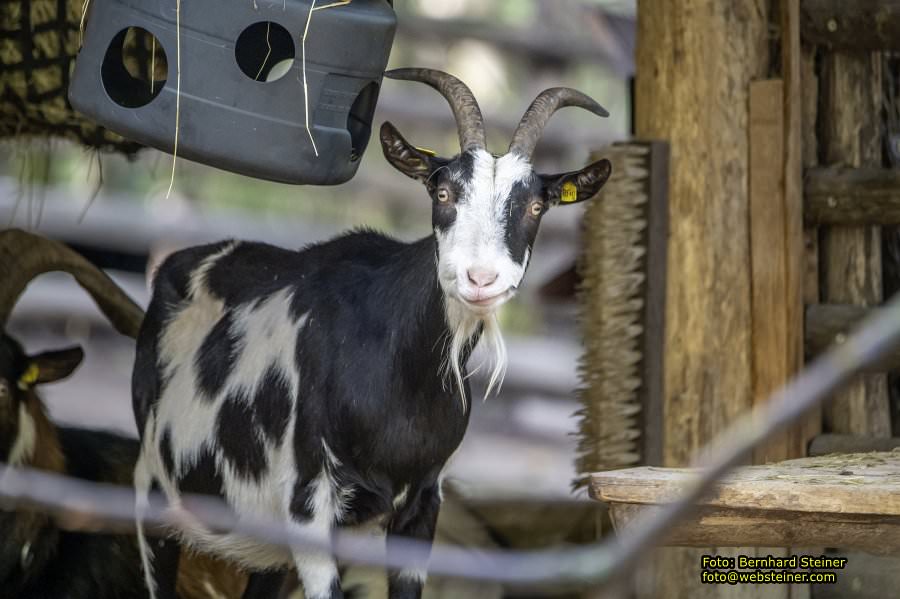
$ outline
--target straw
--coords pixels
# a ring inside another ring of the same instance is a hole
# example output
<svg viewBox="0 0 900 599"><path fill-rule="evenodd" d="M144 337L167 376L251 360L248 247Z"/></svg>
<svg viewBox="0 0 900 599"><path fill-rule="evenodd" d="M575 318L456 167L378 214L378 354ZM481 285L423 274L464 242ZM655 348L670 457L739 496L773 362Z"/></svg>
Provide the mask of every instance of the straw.
<svg viewBox="0 0 900 599"><path fill-rule="evenodd" d="M170 180L168 189L166 195L167 200L170 196L174 186L176 170L179 137L180 119L181 83L181 0L176 0L176 73L177 77L176 84L176 105L175 128L172 165Z"/></svg>
<svg viewBox="0 0 900 599"><path fill-rule="evenodd" d="M305 127L313 148L316 157L320 156L310 127L309 115L308 84L306 70L306 41L308 34L313 12L319 10L342 6L350 4L353 0L339 0L326 5L316 7L316 0L313 0L311 4L301 41L302 63L302 79L304 95L304 103Z"/></svg>

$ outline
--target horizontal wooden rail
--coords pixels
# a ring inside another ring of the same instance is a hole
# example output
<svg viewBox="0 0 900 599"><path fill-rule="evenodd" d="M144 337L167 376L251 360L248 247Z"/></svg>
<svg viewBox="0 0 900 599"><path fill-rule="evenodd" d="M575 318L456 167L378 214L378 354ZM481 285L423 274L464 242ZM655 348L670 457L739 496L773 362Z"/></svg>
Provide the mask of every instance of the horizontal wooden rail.
<svg viewBox="0 0 900 599"><path fill-rule="evenodd" d="M847 169L817 168L806 172L804 190L805 197L804 218L810 224L870 225L891 225L900 224L900 170L869 168Z"/></svg>
<svg viewBox="0 0 900 599"><path fill-rule="evenodd" d="M805 317L805 351L808 356L814 356L824 352L832 344L843 342L846 335L853 327L859 323L876 309L850 305L826 304L818 304L807 307ZM895 351L886 355L870 368L866 372L883 372L900 367L900 351Z"/></svg>
<svg viewBox="0 0 900 599"><path fill-rule="evenodd" d="M842 50L864 50L868 51L900 49L900 0L801 0L801 35L805 41Z"/></svg>
<svg viewBox="0 0 900 599"><path fill-rule="evenodd" d="M839 547L860 549L871 553L900 554L900 452L885 452L806 458L764 465L738 468L718 482L712 491L700 499L691 518L669 529L665 543L671 545L702 547L730 546L751 547ZM610 516L617 533L627 532L638 520L659 511L699 475L696 469L644 467L597 473L591 476L591 493L594 498L609 504Z"/></svg>
<svg viewBox="0 0 900 599"><path fill-rule="evenodd" d="M840 434L822 434L815 437L810 443L808 451L810 456L818 456L839 453L860 453L876 451L881 452L888 452L900 446L900 437L878 438L860 435Z"/></svg>

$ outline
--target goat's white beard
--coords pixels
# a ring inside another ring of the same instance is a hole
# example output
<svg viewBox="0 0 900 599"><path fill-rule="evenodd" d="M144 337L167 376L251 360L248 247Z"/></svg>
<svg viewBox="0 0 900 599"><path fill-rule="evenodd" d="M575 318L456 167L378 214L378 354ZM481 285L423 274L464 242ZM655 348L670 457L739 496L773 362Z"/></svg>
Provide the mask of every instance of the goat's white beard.
<svg viewBox="0 0 900 599"><path fill-rule="evenodd" d="M445 347L445 361L443 371L444 376L452 375L457 385L464 410L468 407L464 384L462 357L466 346L477 332L479 325L483 325L480 341L486 344L489 349L487 361L491 361L491 373L485 393L485 400L493 390L499 391L505 377L508 359L506 347L496 312L481 314L474 313L461 304L458 300L446 298L447 323L450 330L449 342ZM479 370L484 364L480 364L470 375Z"/></svg>

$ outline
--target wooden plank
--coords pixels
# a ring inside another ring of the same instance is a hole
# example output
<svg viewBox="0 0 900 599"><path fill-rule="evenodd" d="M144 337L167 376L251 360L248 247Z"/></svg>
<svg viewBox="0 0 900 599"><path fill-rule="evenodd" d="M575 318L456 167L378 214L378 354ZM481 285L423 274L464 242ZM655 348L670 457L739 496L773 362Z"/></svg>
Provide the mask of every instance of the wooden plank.
<svg viewBox="0 0 900 599"><path fill-rule="evenodd" d="M748 177L749 147L749 82L768 76L770 42L767 4L749 0L710 0L653 2L642 0L638 4L637 65L635 87L635 125L638 138L668 140L672 149L669 186L670 238L667 277L662 459L664 465L684 465L727 424L752 405L751 312ZM647 585L647 596L688 596L700 598L721 596L721 589L705 587L685 564L697 562L693 551L682 550L660 554Z"/></svg>
<svg viewBox="0 0 900 599"><path fill-rule="evenodd" d="M752 355L753 405L761 403L788 380L791 372L787 335L789 322L787 309L789 292L787 288L788 236L787 232L784 177L784 136L783 85L781 80L759 80L751 83L749 127L750 135L749 186L751 266ZM786 431L754 451L754 462L779 461L790 457L790 432Z"/></svg>
<svg viewBox="0 0 900 599"><path fill-rule="evenodd" d="M828 304L820 304L807 307L806 318L806 339L805 344L807 355L814 356L827 350L832 344L841 343L848 333L876 309L852 305ZM900 351L896 351L885 356L871 368L869 372L884 372L900 366Z"/></svg>
<svg viewBox="0 0 900 599"><path fill-rule="evenodd" d="M802 0L802 34L805 41L842 50L855 51L900 50L900 0Z"/></svg>
<svg viewBox="0 0 900 599"><path fill-rule="evenodd" d="M803 212L803 157L802 150L803 132L802 127L803 111L802 62L800 26L800 0L780 0L781 10L780 20L782 32L781 49L782 60L783 147L783 206L785 234L785 248L784 319L786 350L786 377L778 385L785 384L789 378L801 370L804 363L804 316L803 287L805 274ZM764 457L761 461L799 457L804 456L810 436L806 422L802 421L785 432L784 453Z"/></svg>
<svg viewBox="0 0 900 599"><path fill-rule="evenodd" d="M900 554L900 517L892 516L873 518L868 515L824 513L801 513L790 511L701 507L667 533L662 544L670 546L695 547L799 547L822 546L855 549L877 554ZM613 525L618 534L627 534L628 529L639 519L653 515L661 510L661 506L617 503L610 508ZM793 550L789 553L821 555L820 551Z"/></svg>
<svg viewBox="0 0 900 599"><path fill-rule="evenodd" d="M810 513L860 514L874 516L900 516L900 451L894 452L851 454L804 458L767 465L742 467L734 470L717 484L712 492L698 503L704 506L734 509L779 510ZM698 474L697 470L668 468L642 467L593 474L591 485L592 497L609 503L656 504L668 503L680 496L684 489Z"/></svg>
<svg viewBox="0 0 900 599"><path fill-rule="evenodd" d="M809 456L818 456L839 453L884 452L889 452L900 447L900 437L876 438L858 435L822 434L812 440L809 447Z"/></svg>
<svg viewBox="0 0 900 599"><path fill-rule="evenodd" d="M879 54L856 54L833 52L823 58L819 123L820 153L826 165L856 168L881 165L881 124L882 62ZM821 233L822 302L864 305L879 305L882 299L881 252L881 231L879 227L857 226L835 226L824 228ZM825 411L826 429L830 432L890 436L889 403L885 376L869 374L836 395Z"/></svg>
<svg viewBox="0 0 900 599"><path fill-rule="evenodd" d="M667 262L669 238L669 145L664 142L650 142L650 170L648 181L647 227L644 247L646 248L646 272L642 346L642 387L638 393L641 405L642 431L641 443L642 451L642 463L646 465L663 465L664 416L663 407L665 364L665 331L667 280Z"/></svg>
<svg viewBox="0 0 900 599"><path fill-rule="evenodd" d="M746 0L726 3L707 1L653 3L652 9L639 7L636 94L636 123L638 137L668 140L673 148L669 192L670 233L666 327L665 426L663 460L667 465L685 464L721 427L751 406L749 209L747 195L749 83L767 71L768 27L765 14L757 10L757 3ZM723 49L710 54L709 47Z"/></svg>
<svg viewBox="0 0 900 599"><path fill-rule="evenodd" d="M818 78L816 72L815 48L805 44L801 49L802 117L802 131L803 135L802 148L802 160L804 169L816 166L818 161L818 139L816 131L818 108ZM804 230L804 262L803 301L804 305L811 305L820 303L819 276L819 229L814 225L805 225ZM821 433L822 421L822 407L816 407L803 420L803 439L811 439Z"/></svg>
<svg viewBox="0 0 900 599"><path fill-rule="evenodd" d="M870 225L900 225L900 170L871 167L867 168L818 168L807 171L806 176L804 216L807 222L815 224Z"/></svg>

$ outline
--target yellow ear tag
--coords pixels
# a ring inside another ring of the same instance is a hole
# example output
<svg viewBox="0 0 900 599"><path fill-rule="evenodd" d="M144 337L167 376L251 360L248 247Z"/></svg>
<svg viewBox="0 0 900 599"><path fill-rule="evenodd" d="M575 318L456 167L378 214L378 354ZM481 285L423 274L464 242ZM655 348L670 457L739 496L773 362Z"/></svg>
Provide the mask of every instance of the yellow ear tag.
<svg viewBox="0 0 900 599"><path fill-rule="evenodd" d="M18 385L20 389L24 390L30 387L36 383L40 373L39 368L35 363L31 363L20 377L18 381Z"/></svg>
<svg viewBox="0 0 900 599"><path fill-rule="evenodd" d="M422 153L423 153L429 156L436 156L436 152L432 150L425 148L420 147L416 147L415 149Z"/></svg>
<svg viewBox="0 0 900 599"><path fill-rule="evenodd" d="M561 197L561 203L571 203L577 201L578 190L576 185L570 181L563 184L562 188Z"/></svg>

